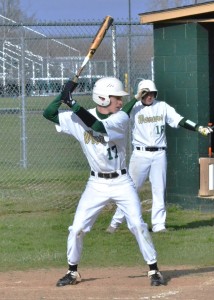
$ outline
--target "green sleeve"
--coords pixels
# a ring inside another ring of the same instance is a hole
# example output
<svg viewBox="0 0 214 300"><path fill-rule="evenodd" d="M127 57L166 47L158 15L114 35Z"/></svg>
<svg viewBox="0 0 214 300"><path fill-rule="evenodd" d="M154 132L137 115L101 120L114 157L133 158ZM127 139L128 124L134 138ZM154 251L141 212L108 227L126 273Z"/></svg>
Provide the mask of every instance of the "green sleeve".
<svg viewBox="0 0 214 300"><path fill-rule="evenodd" d="M185 118L183 118L179 123L180 126L188 130L195 131L197 131L199 126L200 125L198 125L195 123Z"/></svg>
<svg viewBox="0 0 214 300"><path fill-rule="evenodd" d="M101 133L106 133L105 127L104 126L102 122L100 121L86 110L82 107L78 105L80 104L75 103L71 108L71 109L74 113L78 115L78 116L87 126L91 128L95 131ZM135 105L137 101L134 97L133 99L123 106L122 111L123 111L129 115L134 105Z"/></svg>
<svg viewBox="0 0 214 300"><path fill-rule="evenodd" d="M91 114L77 103L75 103L71 108L71 109L86 125L94 130L94 131L102 133L106 133L103 123L98 120ZM61 104L61 94L59 94L48 106L43 112L43 116L47 119L57 124L59 124L58 110Z"/></svg>
<svg viewBox="0 0 214 300"><path fill-rule="evenodd" d="M44 109L43 115L45 118L57 124L59 124L58 111L59 108L61 104L61 94L59 94L48 106L45 110Z"/></svg>
<svg viewBox="0 0 214 300"><path fill-rule="evenodd" d="M102 133L106 133L106 130L102 122L98 120L96 121L95 122L91 128L95 131L98 132Z"/></svg>
<svg viewBox="0 0 214 300"><path fill-rule="evenodd" d="M106 133L105 127L104 127L103 123L97 120L96 120L91 128L95 131L102 133ZM134 97L132 100L125 104L123 108L122 107L122 111L123 111L129 115L134 105L135 105L137 101Z"/></svg>
<svg viewBox="0 0 214 300"><path fill-rule="evenodd" d="M122 109L122 111L123 111L129 115L130 115L130 113L133 107L136 103L138 100L134 98L131 100L127 103L126 103Z"/></svg>
<svg viewBox="0 0 214 300"><path fill-rule="evenodd" d="M71 109L83 122L87 126L91 128L95 131L101 133L106 133L105 127L104 126L102 122L100 121L89 112L78 104L79 103L75 103L71 108Z"/></svg>

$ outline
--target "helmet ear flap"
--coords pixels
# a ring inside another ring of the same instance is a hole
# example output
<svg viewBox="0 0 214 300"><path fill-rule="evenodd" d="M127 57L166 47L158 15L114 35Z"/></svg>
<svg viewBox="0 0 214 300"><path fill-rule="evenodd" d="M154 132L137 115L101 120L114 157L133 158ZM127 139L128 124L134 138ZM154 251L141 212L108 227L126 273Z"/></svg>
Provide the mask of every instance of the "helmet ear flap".
<svg viewBox="0 0 214 300"><path fill-rule="evenodd" d="M101 106L108 106L110 103L110 97L108 96L103 97L105 96L98 96L99 100L97 103L98 104Z"/></svg>
<svg viewBox="0 0 214 300"><path fill-rule="evenodd" d="M101 95L94 92L93 95L93 101L97 104L104 107L108 106L110 104L110 100L109 96Z"/></svg>

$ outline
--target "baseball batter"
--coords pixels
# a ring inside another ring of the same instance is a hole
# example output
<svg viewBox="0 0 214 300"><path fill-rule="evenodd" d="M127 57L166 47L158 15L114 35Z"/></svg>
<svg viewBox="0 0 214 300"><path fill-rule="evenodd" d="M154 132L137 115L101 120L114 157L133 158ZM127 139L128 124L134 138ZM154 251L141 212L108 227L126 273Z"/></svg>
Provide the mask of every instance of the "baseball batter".
<svg viewBox="0 0 214 300"><path fill-rule="evenodd" d="M167 165L166 152L167 144L165 132L166 124L174 128L183 127L189 130L197 131L203 135L207 135L213 131L210 127L202 127L178 114L173 107L172 107L165 102L156 100L157 94L158 92L154 82L150 80L142 80L138 86L138 92L144 90L142 100L138 101L132 110L130 115L133 126L132 129L132 139L133 151L130 159L129 172L138 191L149 176L150 184L151 182L152 198L152 209L151 216L152 232L162 232L166 231L166 214L165 199L166 177ZM124 214L120 208L118 207L107 230L108 233L113 233L116 229L124 220Z"/></svg>
<svg viewBox="0 0 214 300"><path fill-rule="evenodd" d="M86 233L90 231L96 219L101 211L112 199L123 212L127 222L128 227L136 239L144 259L149 267L148 276L152 285L159 285L163 284L163 278L157 266L157 255L149 233L147 224L143 221L142 216L140 201L132 179L127 172L126 163L126 132L129 120L129 114L132 108L135 104L142 96L142 91L121 110L123 101L122 97L128 95L124 90L121 81L112 77L107 77L99 80L95 83L93 90L93 101L97 104L96 108L91 109L88 111L81 107L73 100L69 91L70 83L68 82L63 91L45 110L43 114L45 118L56 123L57 131L66 133L71 136L75 137L79 142L91 168L88 182L79 202L74 218L73 223L69 228L69 233L67 243L67 250L68 272L57 282L57 286L64 286L70 284L75 284L80 278L77 268L80 260L83 246L83 238ZM61 112L57 112L62 102L63 101L71 107L71 111Z"/></svg>

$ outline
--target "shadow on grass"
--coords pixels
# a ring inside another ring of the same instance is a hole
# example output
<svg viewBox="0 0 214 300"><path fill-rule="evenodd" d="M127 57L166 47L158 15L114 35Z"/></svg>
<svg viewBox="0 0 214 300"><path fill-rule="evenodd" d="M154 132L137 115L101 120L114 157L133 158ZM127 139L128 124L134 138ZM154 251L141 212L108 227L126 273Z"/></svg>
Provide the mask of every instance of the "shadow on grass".
<svg viewBox="0 0 214 300"><path fill-rule="evenodd" d="M214 218L207 220L200 220L192 222L182 225L169 225L166 227L170 230L188 229L192 229L201 227L214 226Z"/></svg>

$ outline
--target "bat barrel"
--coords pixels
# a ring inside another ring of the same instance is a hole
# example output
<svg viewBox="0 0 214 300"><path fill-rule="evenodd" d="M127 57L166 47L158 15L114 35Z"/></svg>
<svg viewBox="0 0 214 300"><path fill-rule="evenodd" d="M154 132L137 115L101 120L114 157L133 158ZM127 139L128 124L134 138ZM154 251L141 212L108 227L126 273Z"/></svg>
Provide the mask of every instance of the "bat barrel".
<svg viewBox="0 0 214 300"><path fill-rule="evenodd" d="M107 31L112 24L114 19L110 16L106 16L101 25L93 40L91 45L85 58L81 66L75 76L72 80L73 82L77 83L79 77L83 70L85 66L88 62L93 56L97 49L101 43L105 36Z"/></svg>
<svg viewBox="0 0 214 300"><path fill-rule="evenodd" d="M92 57L101 43L103 39L106 34L107 30L109 29L113 22L113 18L109 16L106 16L99 29L89 49L89 54L90 58Z"/></svg>

